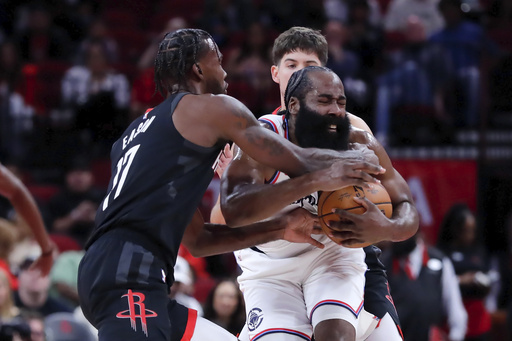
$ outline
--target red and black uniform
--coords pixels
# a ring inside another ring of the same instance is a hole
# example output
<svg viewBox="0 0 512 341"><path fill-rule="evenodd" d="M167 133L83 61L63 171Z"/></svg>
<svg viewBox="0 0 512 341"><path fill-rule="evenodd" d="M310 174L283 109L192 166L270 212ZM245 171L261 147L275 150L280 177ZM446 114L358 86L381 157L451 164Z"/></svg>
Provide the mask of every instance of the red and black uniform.
<svg viewBox="0 0 512 341"><path fill-rule="evenodd" d="M180 93L171 96L159 105L134 121L114 144L111 151L112 173L107 195L98 210L95 229L86 246L87 251L80 265L78 287L82 309L86 317L99 331L99 340L131 340L136 339L171 340L171 334L184 333L186 309L168 298L168 290L173 281L173 268L184 232L214 175L213 166L224 143L208 148L196 145L184 139L174 126L172 117L177 104L186 93Z"/></svg>

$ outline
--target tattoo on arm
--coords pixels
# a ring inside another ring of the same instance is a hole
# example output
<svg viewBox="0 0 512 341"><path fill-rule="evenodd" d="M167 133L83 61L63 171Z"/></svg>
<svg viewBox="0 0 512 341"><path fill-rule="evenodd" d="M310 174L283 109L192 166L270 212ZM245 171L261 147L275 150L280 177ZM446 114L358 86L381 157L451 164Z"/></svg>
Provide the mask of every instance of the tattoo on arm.
<svg viewBox="0 0 512 341"><path fill-rule="evenodd" d="M245 134L249 142L263 151L268 151L270 155L274 156L278 156L284 154L285 148L281 144L276 141L263 136L263 137L248 130Z"/></svg>
<svg viewBox="0 0 512 341"><path fill-rule="evenodd" d="M235 120L235 124L237 129L246 129L249 125L249 121L247 115L241 108L237 108L237 109L231 111L232 115L236 118Z"/></svg>

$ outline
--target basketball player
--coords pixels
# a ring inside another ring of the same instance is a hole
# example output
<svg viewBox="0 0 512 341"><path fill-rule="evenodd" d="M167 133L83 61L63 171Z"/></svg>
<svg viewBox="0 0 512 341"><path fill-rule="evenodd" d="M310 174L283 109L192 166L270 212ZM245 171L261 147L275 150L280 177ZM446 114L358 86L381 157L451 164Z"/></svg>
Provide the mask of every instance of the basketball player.
<svg viewBox="0 0 512 341"><path fill-rule="evenodd" d="M327 61L327 43L324 37L317 31L301 27L293 27L280 35L275 42L273 52L274 65L271 70L273 79L280 87L282 107L274 110L274 114L279 112L284 106L284 93L290 77L292 73L309 65L324 65ZM366 255L365 260L370 270L366 273L365 298L365 309L371 312L379 321L379 328L374 331L369 339L377 340L400 339L399 328L399 320L391 300L388 289L385 268L379 260L380 250L373 246L364 248ZM371 221L363 216L353 218L358 220L351 226L359 229L361 240L368 240L368 236L375 238L380 235L375 241L382 240L399 240L406 239L415 233L418 226L417 214L413 206L409 207L412 203L405 202L393 219L394 225L392 229L383 229L377 224L363 224ZM351 124L372 133L364 121L354 115L347 113ZM212 211L212 221L220 222L224 220L217 204ZM253 211L249 214L259 214L261 218L267 215L264 211L260 212ZM401 216L410 218L404 219Z"/></svg>
<svg viewBox="0 0 512 341"><path fill-rule="evenodd" d="M236 259L243 271L238 280L246 302L248 331L251 340L310 340L314 332L316 341L329 340L354 340L363 301L364 274L366 270L364 250L340 247L325 236L318 240L326 245L324 249L316 249L304 244L292 244L282 240L235 252ZM352 221L355 228L345 228L344 224L330 224L341 232L333 232L347 240L348 244L355 242L391 239L390 234L394 226L401 229L406 225L417 226L417 216L407 184L394 169L384 149L369 132L352 126L345 109L346 100L342 83L336 74L324 67L311 66L296 72L291 76L285 95L285 104L288 110L284 115L266 115L259 118L268 128L302 146L316 146L324 148L347 149L350 143L359 143L367 145L375 151L381 164L388 170L378 177L390 195L394 208L393 219L388 219L367 199L358 200L368 211L361 216L342 211L337 212L343 219ZM264 166L239 151L222 177L222 210L228 224L234 226L270 216L287 207L303 207L316 214L318 197L316 193L311 194L308 182L298 182L273 168ZM400 339L400 333L389 316L390 326L385 332L387 339ZM362 234L357 230L368 225L377 225L384 233ZM250 206L260 207L263 214ZM366 338L359 333L358 338Z"/></svg>
<svg viewBox="0 0 512 341"><path fill-rule="evenodd" d="M56 246L51 240L47 233L39 210L31 194L18 177L0 163L0 194L8 199L16 212L20 217L24 219L32 231L36 240L41 248L42 252L40 256L31 267L40 271L41 276L48 276L53 263L55 254L57 251Z"/></svg>
<svg viewBox="0 0 512 341"><path fill-rule="evenodd" d="M383 168L377 164L374 152L367 148L343 153L312 148L302 149L260 126L250 111L238 101L226 95L225 73L221 65L221 55L216 44L207 32L195 29L183 29L166 35L160 44L155 63L155 79L158 90L167 92L168 96L161 104L135 120L114 144L111 151L112 173L107 195L97 211L96 225L79 268L78 288L81 306L87 319L98 329L99 340L131 340L135 339L170 340L172 330L181 322L174 319L176 304L168 299L168 289L173 280L173 267L184 231L193 218L197 207L214 173L216 159L226 141L233 141L256 160L296 176L313 171L320 177L319 190L339 188L349 184L361 184L365 181L378 181L372 176L383 173ZM221 335L223 330L219 327L219 333L210 332L208 340L231 340L228 336ZM205 340L203 338L192 335L192 340Z"/></svg>
<svg viewBox="0 0 512 341"><path fill-rule="evenodd" d="M272 53L274 64L271 69L271 74L274 81L279 84L281 101L281 106L275 110L274 115L285 108L284 95L291 75L296 71L308 66L326 66L328 55L327 42L322 34L318 31L303 27L293 27L283 33L275 40ZM379 319L379 326L367 340L398 340L400 336L395 331L400 329L400 324L388 287L388 283L385 268L379 259L381 252L375 245L364 248L367 267L365 289L365 303L364 310L370 313ZM394 207L393 225L385 230L378 224L372 224L371 219L364 216L354 217L353 224L344 228L357 228L360 234L360 239L366 241L371 240L375 243L382 240L398 241L408 239L416 233L419 222L417 213L412 201L406 201L398 208ZM347 112L351 125L371 133L370 127L360 118ZM392 168L390 171L395 172Z"/></svg>

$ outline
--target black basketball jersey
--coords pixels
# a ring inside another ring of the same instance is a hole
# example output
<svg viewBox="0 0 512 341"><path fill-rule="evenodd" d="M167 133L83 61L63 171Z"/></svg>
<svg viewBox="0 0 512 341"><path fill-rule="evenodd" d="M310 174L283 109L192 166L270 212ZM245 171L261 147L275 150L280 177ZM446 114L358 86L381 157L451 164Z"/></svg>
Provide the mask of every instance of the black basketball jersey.
<svg viewBox="0 0 512 341"><path fill-rule="evenodd" d="M171 96L159 105L134 121L114 144L111 151L112 171L107 193L97 212L95 229L87 244L86 249L103 234L110 230L121 228L137 233L129 233L132 239L137 236L135 242L140 242L161 257L169 266L173 266L183 234L214 175L214 164L222 148L221 144L209 148L196 145L183 138L173 124L172 115L178 103L186 93L180 93Z"/></svg>

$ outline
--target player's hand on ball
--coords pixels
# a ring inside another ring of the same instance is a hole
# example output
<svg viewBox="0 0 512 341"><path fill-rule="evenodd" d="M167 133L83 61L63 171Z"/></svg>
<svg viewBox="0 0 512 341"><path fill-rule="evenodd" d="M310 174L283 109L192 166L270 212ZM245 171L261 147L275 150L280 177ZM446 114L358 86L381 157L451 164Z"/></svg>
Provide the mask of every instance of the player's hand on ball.
<svg viewBox="0 0 512 341"><path fill-rule="evenodd" d="M389 229L392 228L392 223L380 210L376 205L371 202L367 197L352 199L365 208L364 214L355 214L343 209L335 209L334 213L339 217L340 221L331 220L327 222L332 234L335 239L340 240L341 245L347 247L354 247L371 245L388 239L389 235Z"/></svg>
<svg viewBox="0 0 512 341"><path fill-rule="evenodd" d="M325 169L315 172L316 181L319 181L318 187L320 191L330 191L342 188L350 185L368 187L370 183L380 183L380 181L370 174L379 174L384 171L382 167L377 164L373 164L360 160L350 159L348 160L334 162L331 166Z"/></svg>
<svg viewBox="0 0 512 341"><path fill-rule="evenodd" d="M285 226L282 239L292 242L299 243L308 243L319 248L324 248L324 245L310 236L313 234L324 234L319 224L318 217L301 208L298 208L284 215L285 221Z"/></svg>
<svg viewBox="0 0 512 341"><path fill-rule="evenodd" d="M360 154L360 158L364 161L368 162L369 163L378 165L379 164L379 160L377 156L373 150L368 148L369 147L365 144L357 143L350 143L349 146L349 150L356 151Z"/></svg>

